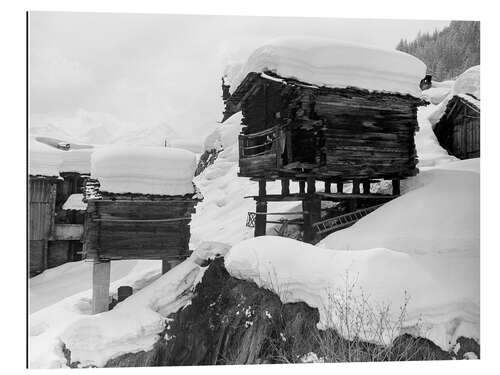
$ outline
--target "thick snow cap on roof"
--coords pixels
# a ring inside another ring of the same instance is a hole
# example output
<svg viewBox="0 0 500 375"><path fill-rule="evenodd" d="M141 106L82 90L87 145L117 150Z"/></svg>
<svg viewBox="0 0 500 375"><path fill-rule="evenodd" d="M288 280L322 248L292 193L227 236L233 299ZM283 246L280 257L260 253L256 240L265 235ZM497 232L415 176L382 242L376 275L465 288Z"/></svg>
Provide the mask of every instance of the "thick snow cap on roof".
<svg viewBox="0 0 500 375"><path fill-rule="evenodd" d="M468 69L459 76L455 82L452 89L452 95L467 94L471 94L478 99L480 99L480 65L472 67Z"/></svg>
<svg viewBox="0 0 500 375"><path fill-rule="evenodd" d="M181 195L195 193L192 181L196 167L196 156L190 151L172 148L119 146L111 146L96 150L91 156L91 177L99 180L102 191L117 193L131 193L165 195Z"/></svg>
<svg viewBox="0 0 500 375"><path fill-rule="evenodd" d="M29 174L33 176L44 176L51 177L55 176L59 177L59 171L63 160L62 155L63 151L57 149L37 141L34 137L30 137L29 150Z"/></svg>
<svg viewBox="0 0 500 375"><path fill-rule="evenodd" d="M282 38L274 40L258 48L251 54L246 63L234 78L230 79L233 93L249 72L259 72L272 71L284 78L293 78L306 83L331 87L346 87L351 86L376 91L392 92L412 95L420 98L421 92L419 82L426 74L426 65L415 57L400 51L379 48L319 38L298 37L294 38Z"/></svg>

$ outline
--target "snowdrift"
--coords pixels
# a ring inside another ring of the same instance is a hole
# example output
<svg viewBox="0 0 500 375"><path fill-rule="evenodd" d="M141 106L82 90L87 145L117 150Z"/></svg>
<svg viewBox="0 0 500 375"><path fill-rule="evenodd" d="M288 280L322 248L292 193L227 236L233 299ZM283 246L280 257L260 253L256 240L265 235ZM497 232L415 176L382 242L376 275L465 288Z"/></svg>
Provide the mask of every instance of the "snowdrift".
<svg viewBox="0 0 500 375"><path fill-rule="evenodd" d="M29 148L29 157L28 164L29 174L33 176L45 176L49 177L58 176L63 162L63 151L57 149L37 141L34 137L30 137Z"/></svg>
<svg viewBox="0 0 500 375"><path fill-rule="evenodd" d="M373 248L361 251L329 250L282 237L265 236L246 240L233 247L225 257L225 266L232 276L253 282L276 293L284 303L302 301L320 311L319 329L334 328L347 339L353 339L348 332L356 332L362 340L387 345L397 336L405 332L428 338L445 350L450 349L459 336L479 338L479 316L478 291L475 287L462 288L455 283L457 278L437 278L421 263L408 254L383 248ZM380 328L377 317L378 309L386 311L384 316L388 324ZM347 321L338 312L343 307L350 309L352 322ZM364 330L357 330L354 326L361 318L365 325ZM402 332L393 331L402 317ZM446 271L449 266L444 260L438 264ZM405 313L401 318L401 310L407 302Z"/></svg>
<svg viewBox="0 0 500 375"><path fill-rule="evenodd" d="M446 98L439 103L429 115L429 120L433 126L439 121L444 114L448 103L452 97L457 95L472 103L477 107L480 108L480 65L477 65L470 68L461 74L453 84L450 92Z"/></svg>
<svg viewBox="0 0 500 375"><path fill-rule="evenodd" d="M187 150L196 154L200 154L204 151L202 142L201 141L186 139L175 139L168 142L168 147L183 149Z"/></svg>
<svg viewBox="0 0 500 375"><path fill-rule="evenodd" d="M100 190L115 193L129 193L171 195L182 195L194 193L192 180L196 166L196 156L189 151L171 148L120 146L109 146L95 151L92 155L91 162L91 174L92 178L98 179L101 185Z"/></svg>
<svg viewBox="0 0 500 375"><path fill-rule="evenodd" d="M271 71L284 78L291 78L311 84L332 87L346 87L351 86L376 91L382 91L412 95L420 98L421 91L418 85L421 79L425 76L426 68L425 64L415 57L399 51L372 47L326 39L318 38L297 37L276 39L257 49L251 54L246 63L236 75L229 79L233 92L250 72L260 72Z"/></svg>

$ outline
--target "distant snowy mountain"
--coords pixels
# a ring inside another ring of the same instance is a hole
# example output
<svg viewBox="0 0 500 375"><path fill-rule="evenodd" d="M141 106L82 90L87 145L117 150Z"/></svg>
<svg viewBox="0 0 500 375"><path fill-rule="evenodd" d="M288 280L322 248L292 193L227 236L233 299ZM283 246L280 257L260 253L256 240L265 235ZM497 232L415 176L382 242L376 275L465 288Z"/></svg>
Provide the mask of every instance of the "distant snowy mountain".
<svg viewBox="0 0 500 375"><path fill-rule="evenodd" d="M38 124L30 126L30 134L34 136L46 136L59 139L70 140L74 139L75 137L71 135L71 134L60 127L51 123L44 124Z"/></svg>

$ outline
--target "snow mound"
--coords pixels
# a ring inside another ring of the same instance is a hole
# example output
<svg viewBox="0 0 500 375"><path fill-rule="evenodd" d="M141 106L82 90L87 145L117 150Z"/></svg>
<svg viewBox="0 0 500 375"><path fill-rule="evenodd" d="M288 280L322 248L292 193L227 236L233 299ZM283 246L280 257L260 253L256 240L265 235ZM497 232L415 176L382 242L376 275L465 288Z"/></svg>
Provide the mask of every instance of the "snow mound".
<svg viewBox="0 0 500 375"><path fill-rule="evenodd" d="M333 327L346 338L352 339L350 332L356 332L361 339L386 345L399 334L409 332L428 338L447 350L459 334L477 338L479 334L479 303L475 288L458 288L453 279L438 279L409 254L382 248L375 248L359 251L332 251L290 239L279 237L265 236L244 241L231 248L225 259L225 265L230 274L237 278L252 281L260 286L275 292L285 304L302 301L319 310L320 318L318 329ZM388 325L378 326L377 317L370 319L370 309L389 307L384 316ZM402 324L402 332L392 332L396 322L401 318L401 309L408 301ZM362 331L350 325L360 322L353 314L366 314ZM343 319L338 308L350 307L352 321ZM445 270L449 267L444 261L439 264ZM367 309L357 311L357 307Z"/></svg>
<svg viewBox="0 0 500 375"><path fill-rule="evenodd" d="M55 176L59 177L59 173L63 160L63 151L60 150L37 141L34 137L30 137L29 150L29 158L28 162L29 166L29 174L33 176L44 176L51 177Z"/></svg>
<svg viewBox="0 0 500 375"><path fill-rule="evenodd" d="M62 207L63 210L80 210L85 211L87 208L87 203L83 202L83 194L79 193L75 193L77 194L71 194L65 202Z"/></svg>
<svg viewBox="0 0 500 375"><path fill-rule="evenodd" d="M120 146L102 147L93 153L91 159L91 177L99 180L102 191L117 193L129 193L171 195L181 195L195 193L192 181L196 167L196 156L190 151L172 148Z"/></svg>
<svg viewBox="0 0 500 375"><path fill-rule="evenodd" d="M217 150L223 150L237 144L239 135L242 129L242 123L241 125L242 116L241 111L233 115L222 124L218 124L215 130L210 134L206 138L204 142L204 148L206 151Z"/></svg>
<svg viewBox="0 0 500 375"><path fill-rule="evenodd" d="M470 102L480 109L480 65L476 65L468 69L460 75L454 83L448 96L443 100L434 108L433 112L429 114L429 120L433 126L438 122L445 113L448 103L453 96L459 96Z"/></svg>
<svg viewBox="0 0 500 375"><path fill-rule="evenodd" d="M284 78L291 78L311 84L332 87L343 87L352 86L375 91L384 91L412 95L419 98L421 94L419 82L425 76L426 70L425 64L415 57L399 51L366 46L327 39L317 38L298 37L276 39L254 51L240 71L231 81L231 88L233 92L250 72L260 72L271 71Z"/></svg>
<svg viewBox="0 0 500 375"><path fill-rule="evenodd" d="M468 69L459 76L455 82L452 89L452 95L465 94L471 94L478 99L480 99L480 65L472 67Z"/></svg>
<svg viewBox="0 0 500 375"><path fill-rule="evenodd" d="M423 99L435 105L437 105L440 103L447 97L451 90L449 87L432 87L432 88L422 91L422 99Z"/></svg>
<svg viewBox="0 0 500 375"><path fill-rule="evenodd" d="M62 155L63 161L59 171L64 172L75 172L83 174L90 174L90 164L91 156L94 150L93 148L87 148L85 149L77 149L65 151Z"/></svg>
<svg viewBox="0 0 500 375"><path fill-rule="evenodd" d="M349 228L332 234L321 241L320 246L336 249L359 250L376 247L381 247L412 254L467 252L479 255L479 159L474 159L466 170L448 169L438 167L425 171L408 181L406 188L407 192L400 197L384 205Z"/></svg>

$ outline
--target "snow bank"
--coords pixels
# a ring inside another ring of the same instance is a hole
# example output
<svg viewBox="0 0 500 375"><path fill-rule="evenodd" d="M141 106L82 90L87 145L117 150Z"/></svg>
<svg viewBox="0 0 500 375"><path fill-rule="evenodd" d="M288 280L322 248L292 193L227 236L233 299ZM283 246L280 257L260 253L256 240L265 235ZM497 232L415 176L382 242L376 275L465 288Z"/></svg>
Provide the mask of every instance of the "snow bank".
<svg viewBox="0 0 500 375"><path fill-rule="evenodd" d="M75 172L83 174L90 174L90 164L91 156L94 150L93 148L86 148L84 149L76 149L72 150L64 151L62 155L63 160L60 168L60 172Z"/></svg>
<svg viewBox="0 0 500 375"><path fill-rule="evenodd" d="M91 313L91 281L92 263L83 261L75 263L69 263L47 271L30 280L30 309L35 312L29 315L29 358L30 368L60 368L66 366L66 360L63 354L61 336L66 329L83 317L89 317ZM133 287L135 293L151 283L161 275L161 261L142 260L138 261L113 261L111 267L111 278L110 293L116 296L118 287L122 285L129 285Z"/></svg>
<svg viewBox="0 0 500 375"><path fill-rule="evenodd" d="M172 140L168 143L168 147L176 148L181 149L187 150L197 154L199 154L203 153L204 149L203 148L203 144L201 141L186 139L175 139L173 140Z"/></svg>
<svg viewBox="0 0 500 375"><path fill-rule="evenodd" d="M98 179L101 185L100 190L115 193L136 193L145 194L178 195L190 194L194 192L192 181L196 167L196 156L189 151L172 148L123 146L112 146L99 149L92 154L91 163L91 174L92 178Z"/></svg>
<svg viewBox="0 0 500 375"><path fill-rule="evenodd" d="M422 98L427 101L435 105L437 105L440 103L447 97L451 90L451 88L447 87L432 87L432 88L422 91Z"/></svg>
<svg viewBox="0 0 500 375"><path fill-rule="evenodd" d="M237 75L232 80L231 89L233 93L249 72L257 72L272 71L284 78L293 78L306 83L331 87L343 87L352 86L377 91L395 92L420 97L421 93L419 82L425 76L426 70L425 64L415 57L400 51L383 49L336 41L328 39L299 37L295 38L277 39L255 50Z"/></svg>
<svg viewBox="0 0 500 375"><path fill-rule="evenodd" d="M80 210L85 211L87 208L87 203L83 202L83 194L79 193L75 193L77 194L71 194L68 198L64 203L62 207L63 210Z"/></svg>
<svg viewBox="0 0 500 375"><path fill-rule="evenodd" d="M252 281L258 285L275 292L284 303L302 301L319 310L320 314L319 328L333 327L346 338L353 338L349 332L355 332L364 340L387 344L401 332L393 332L401 316L401 308L408 302L402 323L403 332L410 332L430 339L446 350L461 335L479 338L479 302L476 288L461 288L454 284L455 279L438 279L409 254L382 248L375 248L359 251L332 251L282 237L265 236L244 241L231 248L225 259L225 265L231 275L240 279ZM352 323L347 323L339 313L346 305L350 308ZM377 311L389 307L384 316L388 325L379 326ZM360 330L350 326L359 322L360 316L354 314L362 314L364 327ZM449 265L443 261L438 264L449 273ZM370 318L372 311L376 315Z"/></svg>
<svg viewBox="0 0 500 375"><path fill-rule="evenodd" d="M402 252L419 254L434 253L467 252L479 255L479 159L475 159L473 171L469 165L468 170L448 169L437 167L420 173L406 184L407 193L381 207L349 228L332 234L321 241L320 246L336 249L358 250L376 247L383 247Z"/></svg>
<svg viewBox="0 0 500 375"><path fill-rule="evenodd" d="M206 138L204 142L204 148L206 151L217 150L223 150L228 148L238 143L238 136L241 132L242 128L241 119L242 121L242 116L241 111L233 115L222 124L218 124L215 130L210 134Z"/></svg>
<svg viewBox="0 0 500 375"><path fill-rule="evenodd" d="M429 120L432 125L435 125L441 118L444 114L448 103L452 97L458 95L480 108L480 65L478 65L468 69L457 78L452 87L450 92L446 98L439 103L439 105L434 108L433 112L429 114ZM471 93L476 99L470 96Z"/></svg>
<svg viewBox="0 0 500 375"><path fill-rule="evenodd" d="M66 361L62 354L62 343L70 350L72 362L80 361L81 366L102 366L110 359L125 353L137 352L143 350L150 350L159 337L167 322L167 316L189 303L195 286L200 282L206 268L200 266L206 261L225 254L229 247L221 243L209 242L200 245L189 258L160 277L161 261L139 261L134 269L126 276L111 284L111 291L114 295L120 285L131 285L135 293L124 301L116 305L114 309L97 315L90 315L90 289L61 301L30 316L30 368L50 368L65 367ZM112 262L111 268L112 272L117 262ZM86 274L90 276L90 262Z"/></svg>
<svg viewBox="0 0 500 375"><path fill-rule="evenodd" d="M37 141L34 137L30 137L29 150L29 158L28 162L29 168L29 174L33 176L49 176L47 177L59 176L59 171L63 161L62 155L63 151L60 150Z"/></svg>

